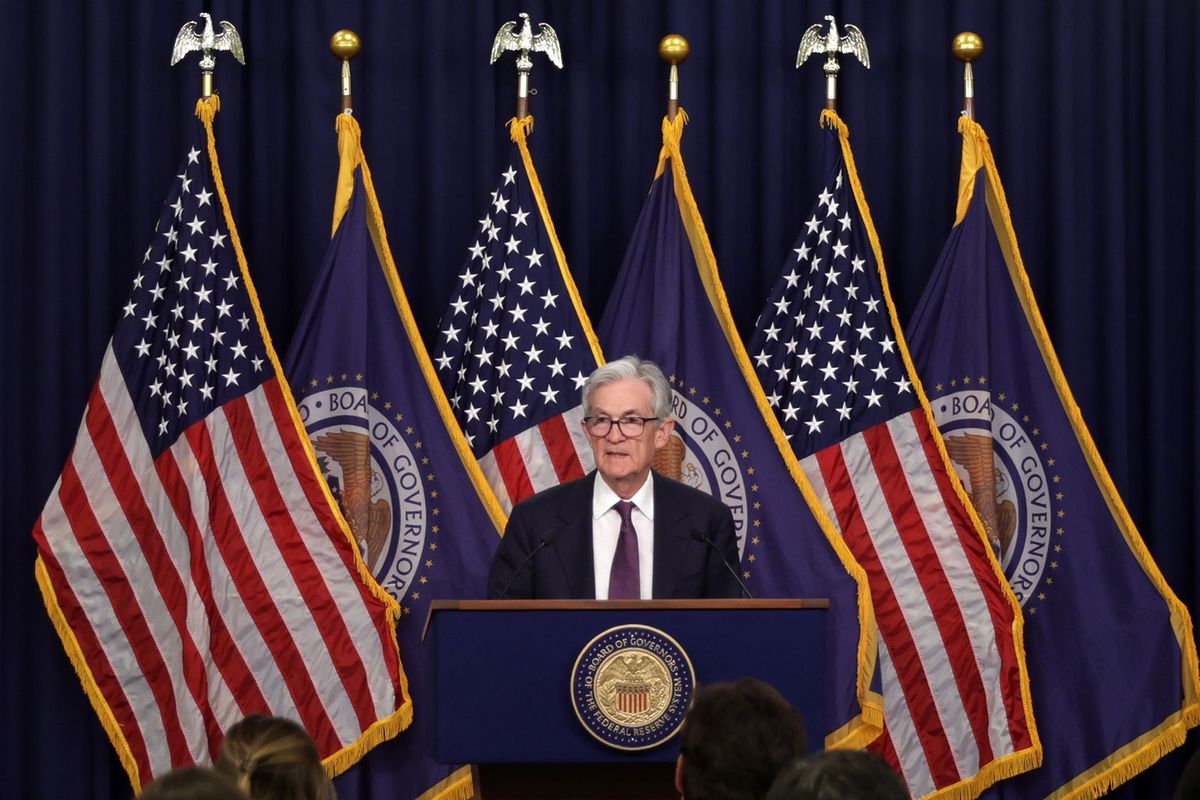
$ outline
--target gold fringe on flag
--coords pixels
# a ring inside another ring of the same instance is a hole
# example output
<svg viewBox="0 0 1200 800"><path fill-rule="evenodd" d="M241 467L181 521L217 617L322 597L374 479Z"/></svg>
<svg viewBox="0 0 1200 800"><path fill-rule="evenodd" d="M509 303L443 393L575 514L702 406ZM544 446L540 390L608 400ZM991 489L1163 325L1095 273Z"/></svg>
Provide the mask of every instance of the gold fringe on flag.
<svg viewBox="0 0 1200 800"><path fill-rule="evenodd" d="M453 772L449 776L418 796L415 800L476 800L476 795L471 766L464 766Z"/></svg>
<svg viewBox="0 0 1200 800"><path fill-rule="evenodd" d="M141 776L130 745L98 685L79 644L58 602L51 578L40 555L35 562L35 577L48 615L89 700L98 718L131 782L135 794L141 791Z"/></svg>

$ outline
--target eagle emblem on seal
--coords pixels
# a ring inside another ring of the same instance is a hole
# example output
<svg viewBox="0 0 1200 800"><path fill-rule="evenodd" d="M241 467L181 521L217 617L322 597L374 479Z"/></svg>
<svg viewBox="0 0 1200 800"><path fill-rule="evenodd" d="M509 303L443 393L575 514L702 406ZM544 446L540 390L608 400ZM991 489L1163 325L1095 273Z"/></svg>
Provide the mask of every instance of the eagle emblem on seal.
<svg viewBox="0 0 1200 800"><path fill-rule="evenodd" d="M1007 481L1002 471L996 467L993 452L993 439L986 435L963 433L945 437L946 450L951 460L967 473L969 482L968 495L983 524L989 540L998 557L1003 557L1008 551L1016 529L1017 515L1016 505L1009 499L1001 499L1007 490Z"/></svg>
<svg viewBox="0 0 1200 800"><path fill-rule="evenodd" d="M376 497L386 489L381 478L372 467L371 447L368 435L348 430L336 430L317 436L313 441L314 449L334 462L341 474L340 485L334 492L367 565L372 568L387 544L391 528L391 506L388 500Z"/></svg>

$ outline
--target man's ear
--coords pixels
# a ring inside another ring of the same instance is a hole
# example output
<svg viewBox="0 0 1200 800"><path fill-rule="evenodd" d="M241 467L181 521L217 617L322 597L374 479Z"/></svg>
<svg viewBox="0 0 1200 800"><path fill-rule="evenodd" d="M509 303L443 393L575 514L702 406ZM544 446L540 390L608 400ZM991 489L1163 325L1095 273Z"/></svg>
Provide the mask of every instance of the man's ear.
<svg viewBox="0 0 1200 800"><path fill-rule="evenodd" d="M673 417L659 424L655 434L655 442L656 448L660 448L666 444L675 426L675 421Z"/></svg>
<svg viewBox="0 0 1200 800"><path fill-rule="evenodd" d="M675 788L680 793L681 799L683 796L683 782L684 756L681 754L677 757L675 771Z"/></svg>

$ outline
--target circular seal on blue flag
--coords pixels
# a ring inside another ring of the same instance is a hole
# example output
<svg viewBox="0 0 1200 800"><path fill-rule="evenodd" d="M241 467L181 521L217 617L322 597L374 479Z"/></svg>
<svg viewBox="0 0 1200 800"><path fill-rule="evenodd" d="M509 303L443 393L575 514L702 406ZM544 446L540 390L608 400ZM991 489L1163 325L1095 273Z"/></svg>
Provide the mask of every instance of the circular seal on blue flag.
<svg viewBox="0 0 1200 800"><path fill-rule="evenodd" d="M604 631L589 642L576 659L571 678L572 701L577 717L589 734L608 746L623 750L642 750L652 748L670 739L678 730L691 703L695 687L694 669L686 653L675 640L661 630L641 625L623 625Z"/></svg>
<svg viewBox="0 0 1200 800"><path fill-rule="evenodd" d="M402 424L403 415L388 402L364 387L330 381L297 398L298 412L311 440L319 466L350 527L366 565L383 588L400 602L425 579L419 573L423 562L429 560L427 536L436 504L437 492L427 490L422 472L431 472L415 450L412 424Z"/></svg>
<svg viewBox="0 0 1200 800"><path fill-rule="evenodd" d="M1036 614L1037 602L1045 601L1062 557L1065 528L1064 493L1057 463L1045 433L1013 397L990 386L985 389L954 389L930 402L935 420L944 440L947 453L977 513L1012 591L1027 614ZM939 392L946 384L935 384Z"/></svg>

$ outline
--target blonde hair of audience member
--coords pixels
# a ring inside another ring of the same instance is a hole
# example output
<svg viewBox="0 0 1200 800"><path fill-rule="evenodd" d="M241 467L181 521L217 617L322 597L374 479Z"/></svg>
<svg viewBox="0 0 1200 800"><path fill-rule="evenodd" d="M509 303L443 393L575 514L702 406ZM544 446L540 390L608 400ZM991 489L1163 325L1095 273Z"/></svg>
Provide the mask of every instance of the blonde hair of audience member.
<svg viewBox="0 0 1200 800"><path fill-rule="evenodd" d="M239 721L227 731L216 766L217 770L233 778L241 789L253 800L336 800L336 792L320 760L315 744L302 727L290 720L254 715Z"/></svg>
<svg viewBox="0 0 1200 800"><path fill-rule="evenodd" d="M138 800L249 800L229 777L214 770L201 767L186 767L169 771L152 782L138 795Z"/></svg>

